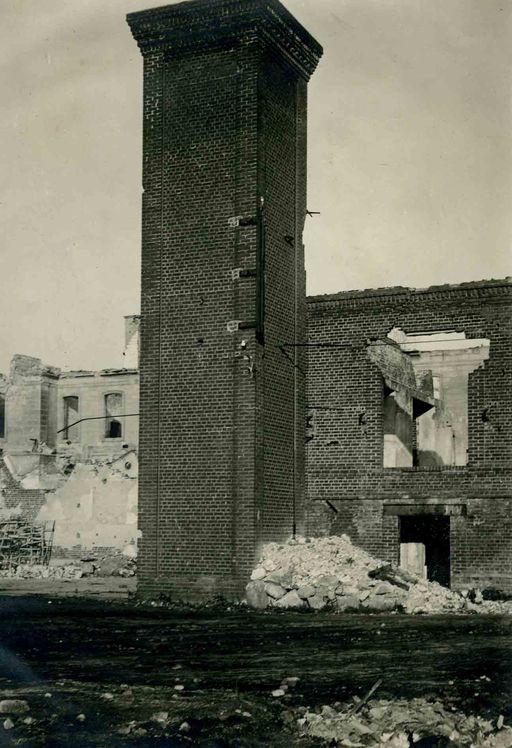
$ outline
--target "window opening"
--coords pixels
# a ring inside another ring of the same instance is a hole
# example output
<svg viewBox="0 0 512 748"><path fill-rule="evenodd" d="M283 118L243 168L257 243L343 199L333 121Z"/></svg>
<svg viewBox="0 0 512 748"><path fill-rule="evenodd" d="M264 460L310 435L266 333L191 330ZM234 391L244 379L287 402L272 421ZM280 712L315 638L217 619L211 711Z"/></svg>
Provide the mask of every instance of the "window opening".
<svg viewBox="0 0 512 748"><path fill-rule="evenodd" d="M119 419L122 413L122 393L110 393L105 395L105 438L122 438L122 424Z"/></svg>
<svg viewBox="0 0 512 748"><path fill-rule="evenodd" d="M64 439L71 441L78 441L80 437L80 425L75 423L79 420L79 396L67 396L63 398L64 410Z"/></svg>
<svg viewBox="0 0 512 748"><path fill-rule="evenodd" d="M466 338L465 333L452 330L408 333L393 327L386 339L373 341L368 347L368 355L381 371L384 381L383 406L383 467L400 467L441 468L445 466L465 466L468 460L468 394L471 374L485 364L490 352L490 340L485 338Z"/></svg>

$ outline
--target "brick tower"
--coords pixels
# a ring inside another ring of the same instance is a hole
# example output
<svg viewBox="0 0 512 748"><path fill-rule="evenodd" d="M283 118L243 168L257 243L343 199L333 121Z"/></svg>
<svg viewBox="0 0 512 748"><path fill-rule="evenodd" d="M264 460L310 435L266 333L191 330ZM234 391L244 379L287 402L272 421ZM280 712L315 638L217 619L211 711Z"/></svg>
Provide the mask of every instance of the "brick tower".
<svg viewBox="0 0 512 748"><path fill-rule="evenodd" d="M283 539L304 526L304 349L295 344L305 342L305 277L302 235L306 205L306 86L323 50L277 0L191 0L182 3L128 15L128 23L144 57L144 98L140 470L140 523L139 588L142 594L166 594L178 599L203 599L219 594L234 598L242 592L261 542Z"/></svg>

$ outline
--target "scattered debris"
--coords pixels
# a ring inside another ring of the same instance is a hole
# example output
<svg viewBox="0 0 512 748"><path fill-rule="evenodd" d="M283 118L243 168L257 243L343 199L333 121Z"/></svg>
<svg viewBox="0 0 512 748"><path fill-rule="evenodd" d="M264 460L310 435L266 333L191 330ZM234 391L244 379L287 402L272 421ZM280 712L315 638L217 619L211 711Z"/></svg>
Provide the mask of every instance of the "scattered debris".
<svg viewBox="0 0 512 748"><path fill-rule="evenodd" d="M301 537L283 544L271 543L264 547L259 563L253 572L246 588L246 601L252 608L261 609L269 607L318 610L327 609L338 612L354 611L375 613L398 611L412 614L423 613L512 613L512 602L485 601L481 594L465 595L450 590L437 583L418 578L405 569L381 561L353 545L347 535L308 539Z"/></svg>
<svg viewBox="0 0 512 748"><path fill-rule="evenodd" d="M356 709L349 705L336 709L324 705L319 712L308 711L297 721L301 734L322 739L330 744L335 743L346 746L370 748L380 746L396 748L406 748L422 741L430 740L429 745L438 745L437 739L441 739L452 745L476 748L512 748L512 729L503 725L503 720L498 720L496 727L492 721L475 716L468 716L463 713L446 708L441 702L422 698L410 699L368 701L356 714Z"/></svg>
<svg viewBox="0 0 512 748"><path fill-rule="evenodd" d="M55 579L76 580L84 577L97 576L104 577L111 576L132 577L136 575L136 560L119 553L103 556L99 559L80 561L63 564L56 564L48 566L41 564L12 563L8 568L0 568L0 577L12 577L30 579Z"/></svg>
<svg viewBox="0 0 512 748"><path fill-rule="evenodd" d="M0 714L21 714L29 711L29 707L28 703L24 700L14 699L5 699L0 701Z"/></svg>

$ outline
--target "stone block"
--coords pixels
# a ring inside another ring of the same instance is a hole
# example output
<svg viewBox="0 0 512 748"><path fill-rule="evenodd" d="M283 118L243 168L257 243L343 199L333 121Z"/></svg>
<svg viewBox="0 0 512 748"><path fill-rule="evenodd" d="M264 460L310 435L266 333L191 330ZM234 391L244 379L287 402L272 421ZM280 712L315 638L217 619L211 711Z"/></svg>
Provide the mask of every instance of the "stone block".
<svg viewBox="0 0 512 748"><path fill-rule="evenodd" d="M309 597L307 601L310 607L315 610L320 610L326 607L326 601L323 595L317 593L310 597Z"/></svg>
<svg viewBox="0 0 512 748"><path fill-rule="evenodd" d="M345 612L351 610L358 610L360 605L359 600L355 595L342 595L336 597L336 605L339 612Z"/></svg>
<svg viewBox="0 0 512 748"><path fill-rule="evenodd" d="M266 592L264 583L260 580L256 580L248 583L246 587L245 593L247 604L252 608L261 610L266 608L269 603L269 598Z"/></svg>
<svg viewBox="0 0 512 748"><path fill-rule="evenodd" d="M373 612L385 612L393 610L397 607L398 601L394 596L382 595L373 595L362 601L362 607Z"/></svg>
<svg viewBox="0 0 512 748"><path fill-rule="evenodd" d="M315 595L316 591L315 587L311 585L304 585L299 587L297 591L298 596L303 599L307 599Z"/></svg>
<svg viewBox="0 0 512 748"><path fill-rule="evenodd" d="M275 602L276 606L284 608L298 608L296 609L304 608L307 604L304 600L299 597L296 590L292 590L287 592L284 596Z"/></svg>
<svg viewBox="0 0 512 748"><path fill-rule="evenodd" d="M258 566L252 573L251 576L251 580L255 581L258 580L264 579L267 575L267 573L266 569L262 566Z"/></svg>
<svg viewBox="0 0 512 748"><path fill-rule="evenodd" d="M269 583L264 583L264 587L266 592L271 598L276 599L280 599L286 593L286 589L279 585L273 582L267 582Z"/></svg>

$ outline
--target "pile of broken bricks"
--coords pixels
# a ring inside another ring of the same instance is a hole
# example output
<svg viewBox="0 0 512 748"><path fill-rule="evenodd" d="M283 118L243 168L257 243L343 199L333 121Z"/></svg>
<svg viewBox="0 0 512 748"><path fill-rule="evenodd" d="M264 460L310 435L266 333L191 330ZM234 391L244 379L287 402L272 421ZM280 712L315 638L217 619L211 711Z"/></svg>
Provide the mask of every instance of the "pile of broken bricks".
<svg viewBox="0 0 512 748"><path fill-rule="evenodd" d="M258 609L270 608L316 610L328 609L337 612L367 612L371 613L396 611L408 613L512 613L512 602L484 601L481 594L471 601L467 593L454 592L436 583L421 579L406 570L381 561L352 544L346 535L308 539L300 537L282 544L271 543L266 546L246 588L246 601L249 606Z"/></svg>
<svg viewBox="0 0 512 748"><path fill-rule="evenodd" d="M22 579L76 580L85 577L95 576L104 577L116 576L127 577L136 575L136 560L118 553L106 555L100 558L88 556L84 560L69 563L48 565L36 564L13 564L10 568L0 569L0 577L8 577Z"/></svg>
<svg viewBox="0 0 512 748"><path fill-rule="evenodd" d="M501 714L495 721L472 715L467 715L443 704L439 701L422 698L416 698L411 700L402 699L388 700L384 699L343 705L335 704L335 708L325 705L319 711L306 710L298 722L300 734L317 738L329 745L340 745L367 748L382 746L389 748L408 748L411 744L465 746L473 748L512 748L512 729L504 724L504 719Z"/></svg>

